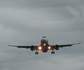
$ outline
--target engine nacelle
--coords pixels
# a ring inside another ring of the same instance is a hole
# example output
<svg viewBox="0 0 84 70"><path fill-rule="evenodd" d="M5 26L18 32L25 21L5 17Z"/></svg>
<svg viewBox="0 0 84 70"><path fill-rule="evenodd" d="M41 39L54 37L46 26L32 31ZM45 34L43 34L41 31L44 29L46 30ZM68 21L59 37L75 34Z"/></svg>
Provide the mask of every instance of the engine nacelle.
<svg viewBox="0 0 84 70"><path fill-rule="evenodd" d="M33 50L35 49L33 45L32 45L30 49L31 51L35 51Z"/></svg>
<svg viewBox="0 0 84 70"><path fill-rule="evenodd" d="M59 50L59 46L57 44L55 48L57 50Z"/></svg>

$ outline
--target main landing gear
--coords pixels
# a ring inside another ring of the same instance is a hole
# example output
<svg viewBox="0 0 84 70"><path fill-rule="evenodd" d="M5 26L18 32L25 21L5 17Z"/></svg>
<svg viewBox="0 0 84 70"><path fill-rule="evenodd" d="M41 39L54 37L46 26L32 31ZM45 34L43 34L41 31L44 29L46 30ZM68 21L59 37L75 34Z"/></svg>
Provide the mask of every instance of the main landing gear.
<svg viewBox="0 0 84 70"><path fill-rule="evenodd" d="M35 56L37 54L39 54L39 52L35 52Z"/></svg>
<svg viewBox="0 0 84 70"><path fill-rule="evenodd" d="M53 52L52 50L51 54L55 54L54 50Z"/></svg>

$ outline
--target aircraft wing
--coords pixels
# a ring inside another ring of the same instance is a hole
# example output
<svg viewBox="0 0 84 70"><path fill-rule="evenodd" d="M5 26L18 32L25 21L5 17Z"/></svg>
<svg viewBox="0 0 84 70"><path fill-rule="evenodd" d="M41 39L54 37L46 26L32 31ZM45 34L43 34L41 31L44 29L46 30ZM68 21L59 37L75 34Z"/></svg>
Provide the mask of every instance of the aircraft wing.
<svg viewBox="0 0 84 70"><path fill-rule="evenodd" d="M8 45L10 46L20 48L30 48L32 46L22 46L12 45Z"/></svg>
<svg viewBox="0 0 84 70"><path fill-rule="evenodd" d="M77 43L73 44L67 44L61 45L57 45L60 49L60 47L64 48L62 47L66 47L70 46L68 47L75 45L82 44L80 43ZM51 45L52 47L56 47L56 45Z"/></svg>
<svg viewBox="0 0 84 70"><path fill-rule="evenodd" d="M12 45L8 45L10 46L20 48L26 48L26 49L30 48L34 48L34 49L38 46L32 46L34 45L30 46L24 46Z"/></svg>

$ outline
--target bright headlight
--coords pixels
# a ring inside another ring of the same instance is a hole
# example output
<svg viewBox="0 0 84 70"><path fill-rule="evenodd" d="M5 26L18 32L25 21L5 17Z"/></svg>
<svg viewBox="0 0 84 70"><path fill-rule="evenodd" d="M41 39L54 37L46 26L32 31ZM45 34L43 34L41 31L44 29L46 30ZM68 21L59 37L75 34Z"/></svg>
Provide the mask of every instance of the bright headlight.
<svg viewBox="0 0 84 70"><path fill-rule="evenodd" d="M51 48L51 46L48 46L49 51Z"/></svg>
<svg viewBox="0 0 84 70"><path fill-rule="evenodd" d="M46 46L45 42L43 45Z"/></svg>
<svg viewBox="0 0 84 70"><path fill-rule="evenodd" d="M42 50L42 47L40 46L37 48L40 50Z"/></svg>

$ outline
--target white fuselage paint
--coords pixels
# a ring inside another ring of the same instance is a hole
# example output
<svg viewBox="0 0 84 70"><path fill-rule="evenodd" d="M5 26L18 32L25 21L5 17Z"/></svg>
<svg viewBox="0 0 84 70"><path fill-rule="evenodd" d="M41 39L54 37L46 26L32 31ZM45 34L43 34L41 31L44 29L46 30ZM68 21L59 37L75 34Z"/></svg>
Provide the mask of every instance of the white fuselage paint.
<svg viewBox="0 0 84 70"><path fill-rule="evenodd" d="M48 46L49 46L48 42L48 38L45 36L44 35L41 39L41 44L42 50L43 52L47 52L48 50Z"/></svg>
<svg viewBox="0 0 84 70"><path fill-rule="evenodd" d="M48 39L46 38L42 38L41 41L41 45L46 45L44 44L48 45Z"/></svg>

